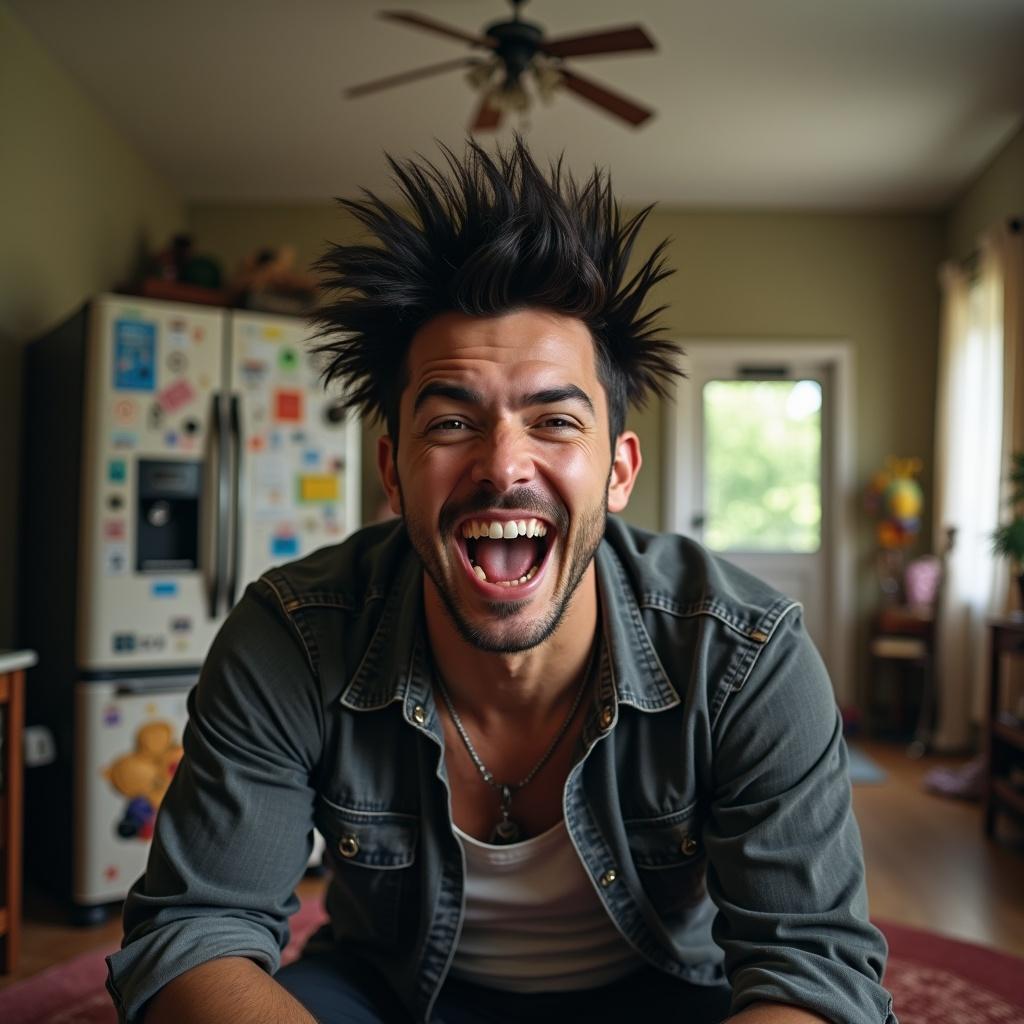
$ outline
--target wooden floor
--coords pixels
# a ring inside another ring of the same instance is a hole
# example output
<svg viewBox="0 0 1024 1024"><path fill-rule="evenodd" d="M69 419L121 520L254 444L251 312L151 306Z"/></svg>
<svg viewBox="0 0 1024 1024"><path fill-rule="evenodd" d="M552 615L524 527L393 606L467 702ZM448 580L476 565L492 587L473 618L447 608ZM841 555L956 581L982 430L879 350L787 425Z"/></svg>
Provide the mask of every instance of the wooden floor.
<svg viewBox="0 0 1024 1024"><path fill-rule="evenodd" d="M980 806L923 793L920 782L929 767L961 763L947 758L927 757L915 762L906 758L903 747L866 742L859 745L889 775L882 784L855 786L854 802L864 841L871 916L929 929L1024 956L1024 831L1004 820L998 842L987 842L982 835ZM63 908L39 892L27 892L21 962L15 975L0 978L0 988L78 953L120 940L119 922L83 931L67 925ZM316 896L323 882L307 880L299 887L302 897Z"/></svg>

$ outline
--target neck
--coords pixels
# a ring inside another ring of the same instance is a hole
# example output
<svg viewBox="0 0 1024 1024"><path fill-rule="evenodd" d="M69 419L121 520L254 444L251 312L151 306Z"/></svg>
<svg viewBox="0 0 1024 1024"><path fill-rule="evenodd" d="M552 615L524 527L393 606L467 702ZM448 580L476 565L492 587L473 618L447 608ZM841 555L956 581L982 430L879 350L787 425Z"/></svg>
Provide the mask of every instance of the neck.
<svg viewBox="0 0 1024 1024"><path fill-rule="evenodd" d="M524 651L508 654L484 651L466 642L458 631L429 577L424 578L424 602L427 631L434 662L457 706L477 718L518 716L525 719L542 718L571 692L585 670L598 626L598 600L595 568L592 563L576 590L557 629L543 643Z"/></svg>

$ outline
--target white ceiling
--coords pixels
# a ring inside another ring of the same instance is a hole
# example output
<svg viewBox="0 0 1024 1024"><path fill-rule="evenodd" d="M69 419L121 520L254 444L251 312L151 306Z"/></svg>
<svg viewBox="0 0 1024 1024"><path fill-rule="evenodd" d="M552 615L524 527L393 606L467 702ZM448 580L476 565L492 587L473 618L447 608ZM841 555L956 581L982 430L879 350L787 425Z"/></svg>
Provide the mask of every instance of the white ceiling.
<svg viewBox="0 0 1024 1024"><path fill-rule="evenodd" d="M639 22L658 43L657 52L573 59L569 66L657 110L657 116L634 130L565 92L530 115L526 135L538 155L566 152L569 165L585 172L595 163L611 167L617 191L625 199L691 206L841 209L934 209L946 206L1019 126L1024 114L1024 0L591 0L531 0L523 14L554 36ZM356 100L341 98L344 87L471 52L459 42L376 18L378 10L412 10L473 32L509 13L501 0L10 0L9 7L179 192L193 200L302 200L354 193L362 185L387 191L383 152L435 154L434 139L459 147L476 103L460 70Z"/></svg>

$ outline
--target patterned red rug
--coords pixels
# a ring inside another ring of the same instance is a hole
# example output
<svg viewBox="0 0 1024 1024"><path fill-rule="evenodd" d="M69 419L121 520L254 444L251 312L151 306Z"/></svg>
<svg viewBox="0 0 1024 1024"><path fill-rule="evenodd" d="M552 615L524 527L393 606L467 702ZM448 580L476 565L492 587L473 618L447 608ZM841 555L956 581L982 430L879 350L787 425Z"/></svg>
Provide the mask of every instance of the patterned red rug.
<svg viewBox="0 0 1024 1024"><path fill-rule="evenodd" d="M894 995L894 1007L901 1024L1024 1024L1024 960L983 947L950 939L923 930L878 921L890 944L890 957L885 982ZM88 952L0 991L0 1020L7 1024L116 1024L116 1016L104 987L106 972L104 956L113 950L106 948ZM284 962L294 960L307 937L324 919L323 911L316 901L307 901L291 920L292 938L284 954Z"/></svg>

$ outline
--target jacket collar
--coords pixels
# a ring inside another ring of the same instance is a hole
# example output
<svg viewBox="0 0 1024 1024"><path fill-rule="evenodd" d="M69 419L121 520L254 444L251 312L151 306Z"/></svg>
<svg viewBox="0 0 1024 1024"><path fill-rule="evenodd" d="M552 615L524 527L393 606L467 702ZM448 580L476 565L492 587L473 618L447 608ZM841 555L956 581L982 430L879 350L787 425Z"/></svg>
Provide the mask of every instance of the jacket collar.
<svg viewBox="0 0 1024 1024"><path fill-rule="evenodd" d="M422 565L410 545L395 577L388 584L383 609L366 653L340 698L342 705L357 710L376 710L396 701L403 702L407 718L417 707L432 708L429 661L423 612ZM603 646L601 672L602 690L609 686L617 702L631 705L642 711L660 711L679 704L680 697L668 677L642 621L639 607L620 559L607 539L602 540L595 557Z"/></svg>

